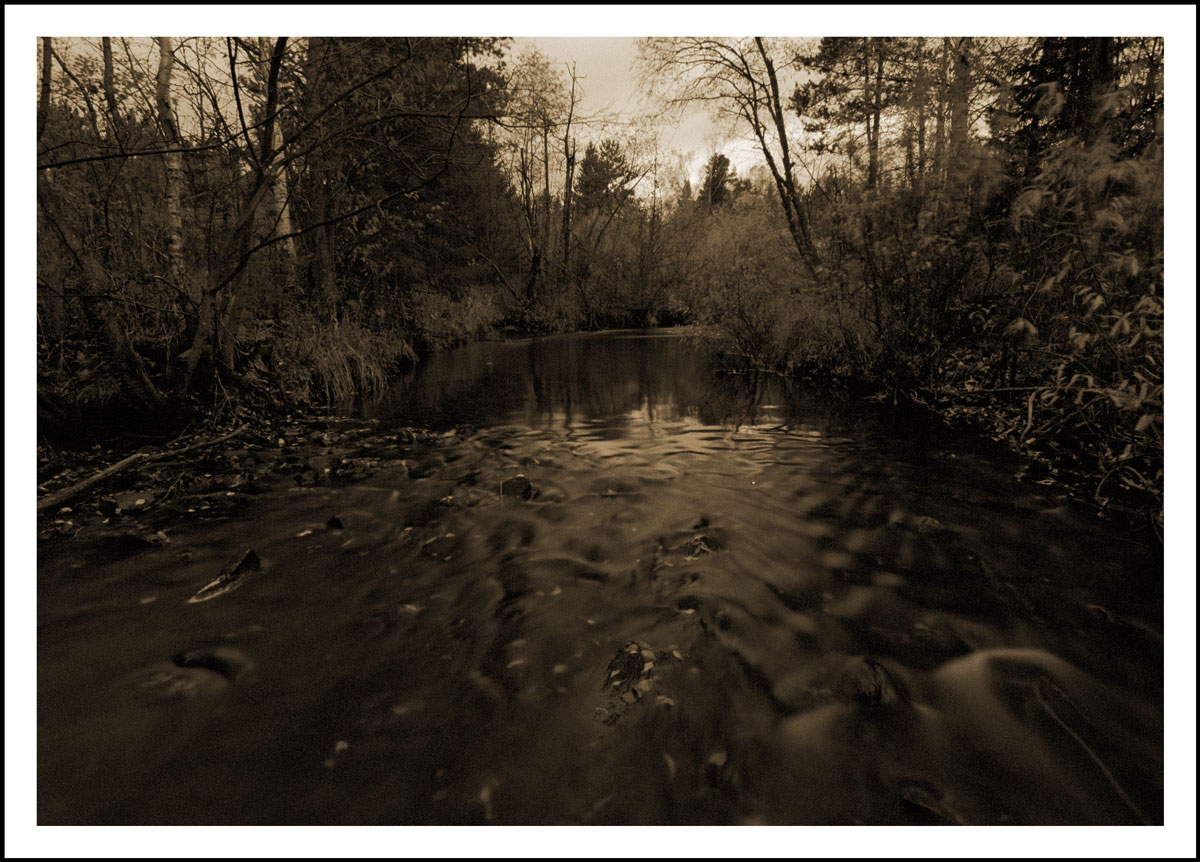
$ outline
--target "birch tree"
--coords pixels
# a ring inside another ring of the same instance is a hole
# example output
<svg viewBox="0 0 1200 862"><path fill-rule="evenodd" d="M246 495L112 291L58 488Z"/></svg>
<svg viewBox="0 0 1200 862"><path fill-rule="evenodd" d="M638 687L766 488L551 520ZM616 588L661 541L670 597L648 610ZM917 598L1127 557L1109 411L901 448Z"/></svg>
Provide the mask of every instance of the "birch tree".
<svg viewBox="0 0 1200 862"><path fill-rule="evenodd" d="M170 277L176 286L183 288L187 280L183 255L183 224L181 201L184 179L180 137L173 109L171 87L174 62L174 44L171 37L159 37L159 60L156 93L159 125L164 152L165 183L165 204L167 224L166 246Z"/></svg>

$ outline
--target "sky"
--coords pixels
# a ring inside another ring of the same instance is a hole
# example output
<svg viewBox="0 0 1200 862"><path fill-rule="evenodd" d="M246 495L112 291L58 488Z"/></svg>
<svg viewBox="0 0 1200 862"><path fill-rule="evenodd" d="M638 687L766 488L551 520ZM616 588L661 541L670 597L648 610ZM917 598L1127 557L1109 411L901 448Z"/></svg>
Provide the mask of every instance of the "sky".
<svg viewBox="0 0 1200 862"><path fill-rule="evenodd" d="M629 119L662 116L661 106L650 103L636 81L637 37L515 37L511 52L517 56L529 48L535 48L565 71L573 62L583 90L581 105L584 114L615 113ZM713 122L703 108L691 108L680 119L660 124L664 151L674 151L683 156L693 188L697 186L705 162L715 151L727 155L740 174L745 175L752 166L763 163L762 156L753 143ZM586 139L589 132L581 130L581 138Z"/></svg>

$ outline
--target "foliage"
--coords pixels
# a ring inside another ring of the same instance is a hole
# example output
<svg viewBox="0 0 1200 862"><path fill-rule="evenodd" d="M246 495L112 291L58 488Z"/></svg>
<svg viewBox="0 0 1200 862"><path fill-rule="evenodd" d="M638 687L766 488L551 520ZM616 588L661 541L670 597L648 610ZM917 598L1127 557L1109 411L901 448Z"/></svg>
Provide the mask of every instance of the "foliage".
<svg viewBox="0 0 1200 862"><path fill-rule="evenodd" d="M872 383L890 401L916 401L975 424L1046 464L1110 510L1139 511L1161 526L1163 406L1162 39L1143 38L829 38L810 45L762 37L654 39L642 43L645 80L672 105L704 104L756 142L765 164L740 178L726 153L713 152L697 179L676 168L644 131L624 134L580 113L579 76L534 51L509 59L504 40L481 38L204 39L157 41L41 40L53 73L39 92L38 243L38 367L40 416L61 424L114 408L149 415L186 396L278 384L298 398L340 402L385 385L390 370L434 350L500 330L529 332L700 322L742 360L759 367Z"/></svg>
<svg viewBox="0 0 1200 862"><path fill-rule="evenodd" d="M618 140L606 138L597 146L591 142L587 144L575 183L576 205L581 212L588 212L610 208L614 204L620 202L627 194L627 186L634 178L634 172Z"/></svg>
<svg viewBox="0 0 1200 862"><path fill-rule="evenodd" d="M503 268L486 264L480 246L505 247L506 240L489 236L488 214L510 190L483 122L504 107L501 39L221 39L113 40L101 63L97 44L85 40L42 40L62 74L49 78L39 142L38 235L39 390L48 415L66 416L84 408L152 413L210 386L222 391L255 378L278 377L295 397L342 399L351 386L377 387L395 361L415 359L415 352L478 336L502 315ZM181 170L172 176L171 160L182 150ZM166 127L180 134L177 145L164 137ZM283 362L256 367L273 354Z"/></svg>
<svg viewBox="0 0 1200 862"><path fill-rule="evenodd" d="M1162 529L1162 42L1154 39L855 39L822 39L813 51L797 51L791 68L804 70L789 103L806 130L800 163L811 178L797 207L774 169L778 198L758 189L753 201L713 210L690 227L701 239L690 306L733 350L755 365L813 373L857 376L878 386L889 400L918 402L974 424L1047 465L1051 476L1089 494L1103 509L1141 514ZM728 40L656 40L647 53L657 70L691 73L675 83L675 99L712 100L756 134L768 102L746 96L738 82L768 93L752 64L767 64L765 45ZM723 160L713 157L698 198L722 199ZM816 255L777 242L799 224L809 225ZM745 74L732 75L720 61L742 57ZM772 149L763 141L764 157L782 150L778 136Z"/></svg>
<svg viewBox="0 0 1200 862"><path fill-rule="evenodd" d="M1160 150L1154 148L1135 158L1120 159L1115 142L1103 139L1089 146L1070 138L1052 147L1036 182L1018 197L1011 211L1018 238L1014 248L1025 290L1024 300L1002 333L1018 342L1012 381L1031 387L1021 434L1026 445L1044 444L1062 452L1076 470L1100 477L1093 494L1099 503L1153 508L1161 518L1163 475L1163 170Z"/></svg>

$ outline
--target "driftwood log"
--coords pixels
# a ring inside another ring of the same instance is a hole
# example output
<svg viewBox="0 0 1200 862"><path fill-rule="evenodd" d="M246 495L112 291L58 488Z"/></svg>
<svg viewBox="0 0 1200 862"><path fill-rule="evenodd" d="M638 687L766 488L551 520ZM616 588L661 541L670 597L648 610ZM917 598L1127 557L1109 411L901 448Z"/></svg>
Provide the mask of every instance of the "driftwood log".
<svg viewBox="0 0 1200 862"><path fill-rule="evenodd" d="M245 431L248 426L244 425L220 437L196 443L180 449L157 453L135 453L115 463L93 475L77 483L38 500L37 511L60 505L101 481L114 475L137 463L150 462L174 457L198 449L212 446L230 439Z"/></svg>

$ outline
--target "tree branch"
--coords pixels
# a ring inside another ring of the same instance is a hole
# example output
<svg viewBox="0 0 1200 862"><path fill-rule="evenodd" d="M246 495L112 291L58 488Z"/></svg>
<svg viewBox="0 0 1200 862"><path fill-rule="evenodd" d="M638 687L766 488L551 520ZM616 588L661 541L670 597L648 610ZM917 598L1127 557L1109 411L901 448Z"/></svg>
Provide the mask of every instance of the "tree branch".
<svg viewBox="0 0 1200 862"><path fill-rule="evenodd" d="M36 509L40 511L61 504L74 497L103 480L112 476L136 463L162 460L175 457L197 449L212 446L235 437L247 429L248 425L243 425L233 431L220 437L191 445L178 450L156 453L138 452L73 485L38 500Z"/></svg>

